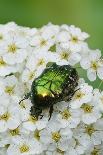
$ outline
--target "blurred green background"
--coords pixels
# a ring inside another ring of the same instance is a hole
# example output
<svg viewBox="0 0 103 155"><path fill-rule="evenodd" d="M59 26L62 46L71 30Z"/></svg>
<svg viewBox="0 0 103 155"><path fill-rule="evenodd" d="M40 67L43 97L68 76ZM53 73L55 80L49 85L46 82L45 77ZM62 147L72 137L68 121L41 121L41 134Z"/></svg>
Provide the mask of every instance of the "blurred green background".
<svg viewBox="0 0 103 155"><path fill-rule="evenodd" d="M84 31L89 33L91 37L88 40L90 47L94 49L99 48L102 52L103 54L103 0L0 0L0 23L5 23L11 21L15 21L17 24L32 27L40 27L49 22L51 22L54 24L65 24L63 23L70 24L68 25L73 24L79 27ZM97 88L100 82L98 79L97 81L92 83ZM79 71L81 72L79 73L86 77L86 73Z"/></svg>

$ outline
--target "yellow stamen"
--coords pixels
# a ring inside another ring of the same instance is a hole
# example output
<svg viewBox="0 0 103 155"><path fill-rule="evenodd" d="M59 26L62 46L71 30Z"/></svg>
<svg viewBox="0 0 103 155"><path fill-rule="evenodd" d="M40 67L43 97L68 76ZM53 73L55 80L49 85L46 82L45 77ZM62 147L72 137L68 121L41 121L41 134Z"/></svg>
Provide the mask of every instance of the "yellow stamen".
<svg viewBox="0 0 103 155"><path fill-rule="evenodd" d="M13 136L19 135L20 131L19 132L19 128L17 128L13 130L9 130L10 134Z"/></svg>
<svg viewBox="0 0 103 155"><path fill-rule="evenodd" d="M61 56L61 60L62 59L68 60L70 54L68 52L64 51L65 52L62 52L60 56Z"/></svg>
<svg viewBox="0 0 103 155"><path fill-rule="evenodd" d="M85 113L91 113L93 109L93 106L92 106L88 104L84 104L80 107L84 110Z"/></svg>
<svg viewBox="0 0 103 155"><path fill-rule="evenodd" d="M0 57L0 67L5 66L6 66L6 62L4 61L2 57Z"/></svg>
<svg viewBox="0 0 103 155"><path fill-rule="evenodd" d="M44 59L39 59L37 65L38 66L43 65L45 63Z"/></svg>
<svg viewBox="0 0 103 155"><path fill-rule="evenodd" d="M61 111L62 119L66 119L67 121L71 116L71 112L70 114L69 110L65 109L62 113Z"/></svg>
<svg viewBox="0 0 103 155"><path fill-rule="evenodd" d="M93 126L94 125L87 125L85 128L85 132L90 136L95 132L95 130Z"/></svg>
<svg viewBox="0 0 103 155"><path fill-rule="evenodd" d="M56 142L58 142L60 140L61 136L59 132L53 132L52 135L52 139Z"/></svg>
<svg viewBox="0 0 103 155"><path fill-rule="evenodd" d="M40 138L40 131L39 130L35 130L34 134L34 138L36 138L39 142Z"/></svg>
<svg viewBox="0 0 103 155"><path fill-rule="evenodd" d="M75 94L74 98L77 99L81 99L85 94L83 92L79 91L78 90Z"/></svg>
<svg viewBox="0 0 103 155"><path fill-rule="evenodd" d="M0 120L3 120L8 121L9 117L10 119L10 114L7 112L2 115L0 115Z"/></svg>
<svg viewBox="0 0 103 155"><path fill-rule="evenodd" d="M30 114L28 121L30 121L34 123L36 123L37 119L35 116L31 116Z"/></svg>
<svg viewBox="0 0 103 155"><path fill-rule="evenodd" d="M14 94L14 86L6 86L5 89L5 93L9 94L10 95Z"/></svg>
<svg viewBox="0 0 103 155"><path fill-rule="evenodd" d="M15 53L17 49L17 47L14 43L9 45L8 46L8 52Z"/></svg>
<svg viewBox="0 0 103 155"><path fill-rule="evenodd" d="M19 148L21 153L24 153L29 151L29 146L28 146L25 144L24 144Z"/></svg>

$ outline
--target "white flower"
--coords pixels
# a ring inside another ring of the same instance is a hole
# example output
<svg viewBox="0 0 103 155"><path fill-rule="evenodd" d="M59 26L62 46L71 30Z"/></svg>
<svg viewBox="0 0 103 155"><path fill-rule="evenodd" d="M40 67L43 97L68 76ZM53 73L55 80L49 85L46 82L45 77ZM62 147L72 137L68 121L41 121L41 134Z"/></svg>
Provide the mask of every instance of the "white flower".
<svg viewBox="0 0 103 155"><path fill-rule="evenodd" d="M1 104L0 102L0 108L1 106L0 111L0 132L3 132L7 130L8 129L13 129L17 128L20 124L21 123L20 121L20 117L18 108L15 104L15 107L14 105L9 103L10 102L9 98L5 99L7 98L3 98L6 96L0 98L0 100L2 100Z"/></svg>
<svg viewBox="0 0 103 155"><path fill-rule="evenodd" d="M99 78L102 79L103 79L103 63L100 58L101 56L101 51L99 50L92 51L91 49L91 51L87 56L80 60L82 61L80 63L82 68L87 70L87 76L90 81L92 81L96 80L96 76L97 74Z"/></svg>
<svg viewBox="0 0 103 155"><path fill-rule="evenodd" d="M60 123L62 128L64 128L68 126L70 128L75 128L80 122L80 113L81 115L79 108L78 111L74 109L69 108L69 104L68 103L63 101L64 102L60 102L57 106L56 104L56 109L58 113L56 116L56 118L59 122ZM55 111L55 106L54 109Z"/></svg>
<svg viewBox="0 0 103 155"><path fill-rule="evenodd" d="M103 139L103 121L102 123L103 119L99 119L98 121L93 124L85 125L87 124L80 124L80 126L78 126L78 127L77 131L78 129L78 134L80 137L81 138L86 137L84 136L88 137L88 142L85 138L84 140L84 144L89 143L93 143L94 145L98 145L102 143Z"/></svg>
<svg viewBox="0 0 103 155"><path fill-rule="evenodd" d="M10 139L7 133L8 132L2 132L4 133L0 133L0 153L1 151L1 147L4 147L10 143Z"/></svg>
<svg viewBox="0 0 103 155"><path fill-rule="evenodd" d="M95 105L92 100L90 102L82 104L81 109L82 109L82 113L81 120L86 124L90 124L96 122L98 118L99 119L100 118L102 114L100 112L100 108L99 110L98 105Z"/></svg>
<svg viewBox="0 0 103 155"><path fill-rule="evenodd" d="M88 148L89 149L85 151L85 155L92 155L90 154L97 155L102 155L103 151L103 144L99 145L92 145Z"/></svg>
<svg viewBox="0 0 103 155"><path fill-rule="evenodd" d="M19 37L14 33L12 32L13 33L8 33L6 37L7 37L6 40L2 45L0 49L1 50L3 51L3 56L2 54L3 59L7 64L12 65L16 64L21 63L26 59L27 55L27 46L28 46L26 42L24 41L26 40L24 40Z"/></svg>
<svg viewBox="0 0 103 155"><path fill-rule="evenodd" d="M46 67L46 64L49 62L54 62L54 58L55 58L53 54L46 51L44 52L38 52L36 53L35 51L35 54L31 55L28 59L26 66L28 69L32 71L37 70L37 73L39 76Z"/></svg>
<svg viewBox="0 0 103 155"><path fill-rule="evenodd" d="M23 84L19 84L19 82L17 78L13 75L9 76L8 76L2 80L3 84L2 88L1 86L3 92L7 95L12 97L16 95L19 96L23 94L23 91L21 85ZM20 91L21 88L21 93Z"/></svg>
<svg viewBox="0 0 103 155"><path fill-rule="evenodd" d="M30 115L30 111L32 104L30 100L23 100L25 101L21 101L19 105L20 117L22 121L24 121L28 120L28 118ZM18 102L19 104L20 99Z"/></svg>
<svg viewBox="0 0 103 155"><path fill-rule="evenodd" d="M71 25L73 26L68 27L68 29L64 30L63 30L58 34L57 38L57 42L59 42L61 46L61 47L65 48L69 48L71 50L69 51L79 52L81 50L83 42L87 37L88 39L88 34L84 32L80 32L82 31L80 29L75 27L76 26Z"/></svg>
<svg viewBox="0 0 103 155"><path fill-rule="evenodd" d="M68 127L61 129L60 125L56 120L52 119L48 124L46 128L43 130L41 130L40 135L40 141L45 145L43 146L47 146L48 148L49 144L51 144L49 145L54 144L56 146L57 146L62 150L66 150L68 147L68 143L69 141L72 137L72 131Z"/></svg>
<svg viewBox="0 0 103 155"><path fill-rule="evenodd" d="M30 114L28 115L27 116L27 120L24 122L22 124L24 128L30 131L35 131L36 129L40 130L46 127L46 126L48 122L48 118L46 117L41 118L43 119L38 119L34 116L31 116Z"/></svg>
<svg viewBox="0 0 103 155"><path fill-rule="evenodd" d="M71 37L69 42L70 46L69 44L71 50L76 51L80 51L82 47L83 41L89 37L89 35L87 33L83 32L81 32L80 28L77 28L73 25L69 27L69 32Z"/></svg>
<svg viewBox="0 0 103 155"><path fill-rule="evenodd" d="M22 82L27 83L29 83L31 85L34 79L38 77L39 76L37 70L35 70L31 71L31 70L27 68L23 71L22 76Z"/></svg>
<svg viewBox="0 0 103 155"><path fill-rule="evenodd" d="M78 85L78 89L75 93L72 99L70 105L72 109L73 107L73 109L81 107L81 106L83 103L87 103L87 102L91 101L92 96L93 94L92 93L93 89L91 85L90 87L87 83L85 83L81 84L79 87Z"/></svg>
<svg viewBox="0 0 103 155"><path fill-rule="evenodd" d="M42 146L41 145L37 140L31 139L30 139L29 135L28 137L20 136L22 137L17 137L14 142L15 143L12 143L9 147L7 151L7 154L9 155L13 154L14 155L25 155L23 154L27 155L31 155L40 154L42 151Z"/></svg>
<svg viewBox="0 0 103 155"><path fill-rule="evenodd" d="M69 48L67 49L57 46L56 54L57 53L58 54L58 58L56 62L57 64L62 65L69 64L73 66L74 65L79 62L81 58L80 54L76 52L72 52Z"/></svg>
<svg viewBox="0 0 103 155"><path fill-rule="evenodd" d="M46 26L39 30L36 35L33 36L30 42L30 45L35 48L36 51L42 51L43 52L49 50L50 47L53 46L55 39L55 35L57 34L58 30L59 29L52 26Z"/></svg>
<svg viewBox="0 0 103 155"><path fill-rule="evenodd" d="M6 61L5 62L2 56L0 56L0 76L5 76L11 74L9 73L14 73L18 71L20 69L18 65L16 65L12 66L7 64Z"/></svg>

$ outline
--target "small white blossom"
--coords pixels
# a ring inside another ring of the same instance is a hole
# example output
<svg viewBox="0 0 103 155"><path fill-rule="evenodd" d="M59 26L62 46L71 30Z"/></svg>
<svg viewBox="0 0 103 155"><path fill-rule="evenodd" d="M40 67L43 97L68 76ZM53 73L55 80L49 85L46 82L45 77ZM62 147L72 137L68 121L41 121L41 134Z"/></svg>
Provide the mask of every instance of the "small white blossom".
<svg viewBox="0 0 103 155"><path fill-rule="evenodd" d="M91 85L90 87L87 83L85 83L81 84L78 88L78 89L75 93L72 99L70 105L72 109L73 107L73 109L81 107L81 106L83 103L87 103L87 102L91 101L91 99L93 94L92 93L93 89Z"/></svg>
<svg viewBox="0 0 103 155"><path fill-rule="evenodd" d="M98 75L98 76L102 81L103 77L103 63L101 59L100 60L101 56L101 51L99 50L94 50L96 51L91 51L87 56L80 60L82 61L80 63L82 68L87 70L87 75L90 81L92 81L96 80L96 75Z"/></svg>

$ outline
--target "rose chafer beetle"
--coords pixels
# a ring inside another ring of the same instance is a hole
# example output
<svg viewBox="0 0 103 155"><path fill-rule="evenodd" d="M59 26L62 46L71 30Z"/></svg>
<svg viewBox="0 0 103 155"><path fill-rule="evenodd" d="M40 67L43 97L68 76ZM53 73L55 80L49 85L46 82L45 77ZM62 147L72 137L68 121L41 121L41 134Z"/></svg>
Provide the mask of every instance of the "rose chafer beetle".
<svg viewBox="0 0 103 155"><path fill-rule="evenodd" d="M54 63L50 66L46 67L46 68L39 77L35 79L32 83L31 87L31 91L26 95L25 96L20 102L26 99L30 98L30 99L32 103L31 111L31 115L32 115L38 118L38 117L42 112L42 110L47 108L51 109L49 111L50 116L49 117L50 120L53 110L53 105L57 103L57 102L64 101L69 101L72 97L74 94L76 90L75 89L78 84L78 74L75 68L71 67L70 65L66 65L60 66L55 63Z"/></svg>

